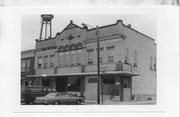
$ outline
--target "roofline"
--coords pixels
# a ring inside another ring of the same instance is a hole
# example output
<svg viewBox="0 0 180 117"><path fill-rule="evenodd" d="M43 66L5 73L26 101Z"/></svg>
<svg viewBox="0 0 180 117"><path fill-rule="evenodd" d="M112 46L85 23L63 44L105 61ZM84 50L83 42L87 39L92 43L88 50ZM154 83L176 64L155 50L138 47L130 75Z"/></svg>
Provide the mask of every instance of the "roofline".
<svg viewBox="0 0 180 117"><path fill-rule="evenodd" d="M48 41L49 40L56 39L56 37L52 37L52 38L42 40L36 39L34 40L37 42Z"/></svg>
<svg viewBox="0 0 180 117"><path fill-rule="evenodd" d="M25 50L21 51L21 53L30 52L32 51L35 52L35 49L27 49L29 50Z"/></svg>
<svg viewBox="0 0 180 117"><path fill-rule="evenodd" d="M65 29L71 24L72 24L76 26L81 29L83 29L83 28L77 25L72 22L70 22L61 32L57 32L55 38L58 34L59 35L66 30L71 30L69 29Z"/></svg>
<svg viewBox="0 0 180 117"><path fill-rule="evenodd" d="M104 28L117 25L117 23L113 23L115 24L111 24L98 27L100 30L100 28ZM87 29L87 31L95 30L97 28L90 28L92 29Z"/></svg>
<svg viewBox="0 0 180 117"><path fill-rule="evenodd" d="M154 41L156 40L152 38L136 30L131 27L128 26L124 24L122 25L124 26L131 29L132 30L148 38Z"/></svg>

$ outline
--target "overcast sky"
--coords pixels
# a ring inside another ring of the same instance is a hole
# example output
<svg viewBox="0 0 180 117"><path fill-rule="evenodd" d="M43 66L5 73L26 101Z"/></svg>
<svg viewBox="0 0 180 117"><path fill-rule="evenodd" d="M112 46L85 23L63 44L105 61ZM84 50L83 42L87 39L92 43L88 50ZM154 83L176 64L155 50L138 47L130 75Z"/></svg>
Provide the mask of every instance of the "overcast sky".
<svg viewBox="0 0 180 117"><path fill-rule="evenodd" d="M131 24L131 27L155 39L156 39L156 17L153 15L60 15L54 14L54 18L52 21L52 34L53 38L55 36L57 32L61 32L70 22L70 20L73 20L73 24L74 23L80 26L81 26L81 23L85 23L95 27L96 25L102 26L116 23L116 21L120 19L124 21L122 22L127 25L127 24ZM41 20L40 15L24 15L22 16L21 29L21 50L24 51L22 50L34 49L35 47L35 39L39 39L40 29Z"/></svg>

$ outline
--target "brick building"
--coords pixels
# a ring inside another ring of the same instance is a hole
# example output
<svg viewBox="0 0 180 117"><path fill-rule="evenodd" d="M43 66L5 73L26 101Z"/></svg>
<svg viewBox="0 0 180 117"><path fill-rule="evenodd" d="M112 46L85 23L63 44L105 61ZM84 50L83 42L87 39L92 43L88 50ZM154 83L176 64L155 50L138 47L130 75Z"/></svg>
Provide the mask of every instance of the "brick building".
<svg viewBox="0 0 180 117"><path fill-rule="evenodd" d="M156 95L156 45L154 39L151 38L134 29L129 25L125 25L122 20L117 20L117 22L113 24L108 25L99 27L100 57L100 72L102 79L102 83L101 92L103 88L103 94L104 100L123 101L130 101L132 98L132 94L137 100L141 100L149 98L154 98ZM50 86L55 87L57 91L62 92L69 92L85 96L89 100L97 100L97 34L96 36L97 31L96 28L89 29L85 26L83 27L76 25L72 21L59 33L57 33L55 37L42 40L36 39L35 56L35 62L34 67L35 71L35 75L27 75L27 77L34 79L33 86Z"/></svg>
<svg viewBox="0 0 180 117"><path fill-rule="evenodd" d="M34 68L34 64L35 50L33 49L29 50L23 51L21 53L21 86L28 86L32 85L32 79L25 76L28 75L34 75L35 73Z"/></svg>

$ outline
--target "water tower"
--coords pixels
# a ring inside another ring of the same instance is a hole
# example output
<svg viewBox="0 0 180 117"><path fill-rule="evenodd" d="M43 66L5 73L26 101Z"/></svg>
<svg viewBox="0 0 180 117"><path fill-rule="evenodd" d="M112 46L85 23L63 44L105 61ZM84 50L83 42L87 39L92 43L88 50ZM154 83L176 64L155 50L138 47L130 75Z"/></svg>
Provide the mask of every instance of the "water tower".
<svg viewBox="0 0 180 117"><path fill-rule="evenodd" d="M39 40L41 41L43 39L44 40L52 37L52 27L51 22L54 17L52 14L42 14L41 17L41 27ZM44 36L43 38L43 34L44 32ZM43 30L44 25L45 27Z"/></svg>

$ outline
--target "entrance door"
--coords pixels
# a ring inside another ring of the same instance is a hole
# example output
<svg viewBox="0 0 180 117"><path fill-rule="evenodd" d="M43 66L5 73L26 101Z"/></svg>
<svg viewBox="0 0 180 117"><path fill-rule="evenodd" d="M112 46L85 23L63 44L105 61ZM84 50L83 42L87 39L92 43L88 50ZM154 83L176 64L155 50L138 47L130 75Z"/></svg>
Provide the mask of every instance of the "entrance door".
<svg viewBox="0 0 180 117"><path fill-rule="evenodd" d="M56 78L56 91L59 92L66 92L67 90L67 78L65 77L60 77Z"/></svg>
<svg viewBox="0 0 180 117"><path fill-rule="evenodd" d="M132 91L131 86L131 78L130 77L126 77L125 79L124 77L124 81L123 92L123 101L131 101L131 89Z"/></svg>

